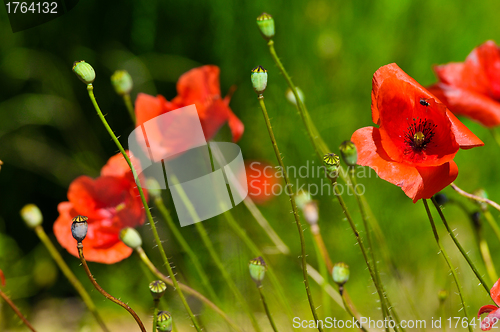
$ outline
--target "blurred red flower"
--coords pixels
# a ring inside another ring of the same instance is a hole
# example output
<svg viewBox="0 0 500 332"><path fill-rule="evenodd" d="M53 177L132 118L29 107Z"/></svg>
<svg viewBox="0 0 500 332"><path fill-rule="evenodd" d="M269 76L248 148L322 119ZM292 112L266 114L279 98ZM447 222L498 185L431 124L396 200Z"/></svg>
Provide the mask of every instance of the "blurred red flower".
<svg viewBox="0 0 500 332"><path fill-rule="evenodd" d="M131 171L123 156L119 153L109 159L107 163L101 170L101 176L96 179L85 176L78 177L70 185L68 191L68 202L61 202L58 206L59 216L54 225L54 232L58 241L68 252L77 257L79 256L76 246L76 242L71 233L72 218L78 215L88 216L88 229L87 236L83 241L85 258L89 261L111 264L123 260L131 255L133 250L120 241L119 234L122 228L138 226L144 224L145 214L138 190ZM131 159L140 174L140 166L135 159ZM148 192L144 190L146 197Z"/></svg>
<svg viewBox="0 0 500 332"><path fill-rule="evenodd" d="M248 187L248 195L256 204L262 204L270 200L275 195L279 195L283 188L276 188L277 184L279 187L279 179L276 175L276 170L272 165L258 161L245 162L245 169Z"/></svg>
<svg viewBox="0 0 500 332"><path fill-rule="evenodd" d="M4 288L5 284L5 278L3 273L1 269L0 272L0 283Z"/></svg>
<svg viewBox="0 0 500 332"><path fill-rule="evenodd" d="M487 331L491 329L496 322L500 319L500 308L494 305L486 305L481 307L478 313L478 318L485 313L489 313L487 317L481 321L481 328L483 331ZM493 286L490 291L491 297L496 304L500 306L500 278Z"/></svg>
<svg viewBox="0 0 500 332"><path fill-rule="evenodd" d="M455 180L459 170L453 159L459 148L467 149L485 144L471 132L442 104L436 101L434 96L393 63L382 67L374 74L372 92L372 121L380 127L367 127L356 130L351 139L358 149L358 164L371 167L383 179L398 186L415 202L422 198L429 198Z"/></svg>
<svg viewBox="0 0 500 332"><path fill-rule="evenodd" d="M169 102L163 96L159 95L156 97L141 93L138 96L135 103L136 125L139 126L152 119L158 116L177 109L190 105L195 104L201 124L206 140L212 139L222 125L227 121L232 133L233 141L236 142L241 138L244 130L244 125L229 108L230 96L221 99L219 76L219 67L212 65L206 65L201 67L195 68L183 74L179 79L177 83L177 89L178 95ZM168 146L173 144L170 139L165 139L164 132L165 128L154 128L148 127L148 137L150 144L155 146L157 151L168 151L172 148Z"/></svg>
<svg viewBox="0 0 500 332"><path fill-rule="evenodd" d="M430 92L442 101L453 113L469 117L479 122L483 125L489 128L500 125L500 48L492 41L488 41L471 51L464 63L451 63L444 65L435 66L434 70L440 82L428 88Z"/></svg>

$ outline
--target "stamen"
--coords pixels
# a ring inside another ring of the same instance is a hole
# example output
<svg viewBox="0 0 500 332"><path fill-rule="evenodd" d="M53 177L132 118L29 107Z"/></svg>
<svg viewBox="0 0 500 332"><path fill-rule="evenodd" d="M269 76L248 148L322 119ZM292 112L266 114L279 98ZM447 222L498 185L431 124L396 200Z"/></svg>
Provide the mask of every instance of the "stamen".
<svg viewBox="0 0 500 332"><path fill-rule="evenodd" d="M438 125L431 123L426 119L416 119L414 118L412 123L407 127L407 131L405 134L405 142L409 147L405 150L405 154L412 153L410 152L418 153L426 149L427 145L431 142L435 134L435 130Z"/></svg>

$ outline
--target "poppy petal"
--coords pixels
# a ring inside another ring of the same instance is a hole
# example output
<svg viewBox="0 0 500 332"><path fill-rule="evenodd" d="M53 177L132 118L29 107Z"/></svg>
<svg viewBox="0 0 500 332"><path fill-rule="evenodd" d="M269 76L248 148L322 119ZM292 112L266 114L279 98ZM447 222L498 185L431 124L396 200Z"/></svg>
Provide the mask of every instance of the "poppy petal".
<svg viewBox="0 0 500 332"><path fill-rule="evenodd" d="M429 91L432 93L450 108L455 114L467 116L477 121L486 127L491 128L500 125L500 103L484 95L468 90L452 87L454 86L439 83L429 87Z"/></svg>
<svg viewBox="0 0 500 332"><path fill-rule="evenodd" d="M454 181L458 173L458 169L455 163L452 161L436 167L424 167L418 168L394 161L388 155L383 148L379 129L372 127L366 127L357 130L352 136L351 140L354 142L358 150L358 165L371 167L381 178L402 188L406 195L412 199L414 203L422 198L430 198L436 193Z"/></svg>
<svg viewBox="0 0 500 332"><path fill-rule="evenodd" d="M497 280L493 286L490 291L491 297L496 304L499 305L500 305L500 279L498 280Z"/></svg>
<svg viewBox="0 0 500 332"><path fill-rule="evenodd" d="M491 330L497 323L500 318L500 309L494 306L490 306L496 309L497 310L492 310L488 315L487 317L481 320L481 330L486 331ZM484 307L489 307L489 306L485 306L480 309L480 313ZM486 310L490 310L490 308L489 308L484 311L484 312L488 312Z"/></svg>
<svg viewBox="0 0 500 332"><path fill-rule="evenodd" d="M5 278L3 273L1 269L0 271L0 285L1 283L2 287L5 287Z"/></svg>
<svg viewBox="0 0 500 332"><path fill-rule="evenodd" d="M204 102L210 99L214 96L220 96L221 94L220 90L219 75L220 71L219 67L212 65L206 65L192 69L182 75L177 82L177 90L179 97L183 100L185 105L187 105L199 102Z"/></svg>

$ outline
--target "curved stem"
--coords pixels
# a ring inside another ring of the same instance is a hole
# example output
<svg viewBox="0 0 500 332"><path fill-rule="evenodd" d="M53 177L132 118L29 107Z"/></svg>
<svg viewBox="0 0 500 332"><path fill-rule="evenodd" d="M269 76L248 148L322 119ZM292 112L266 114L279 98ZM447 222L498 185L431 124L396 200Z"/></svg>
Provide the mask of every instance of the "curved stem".
<svg viewBox="0 0 500 332"><path fill-rule="evenodd" d="M452 183L449 185L458 193L463 196L476 201L486 203L490 205L499 211L500 211L500 205L497 203L491 200L471 194L459 188L456 184Z"/></svg>
<svg viewBox="0 0 500 332"><path fill-rule="evenodd" d="M291 205L296 225L299 233L299 237L301 245L301 250L302 268L305 287L311 310L315 321L319 321L310 290L307 271L307 264L305 246L305 241L296 204L293 196L293 192L291 188L291 184L284 166L272 128L268 114L265 106L263 94L258 96L259 102L266 124L273 147L277 159L282 171L286 185L286 189ZM322 332L322 326L321 328L318 323L318 330Z"/></svg>
<svg viewBox="0 0 500 332"><path fill-rule="evenodd" d="M359 322L357 318L353 312L352 311L350 307L347 303L345 296L345 288L344 290L341 294L344 305L344 306L351 317L355 319L357 324L359 323L360 329L361 330L365 332L367 332L366 328L363 326ZM354 327L354 324L353 325Z"/></svg>
<svg viewBox="0 0 500 332"><path fill-rule="evenodd" d="M177 241L181 246L183 250L187 253L200 278L203 285L209 294L212 299L216 302L220 302L216 294L209 281L208 277L203 268L197 256L191 248L175 224L168 210L164 204L163 199L159 196L154 198L155 203L160 213L168 225L173 234Z"/></svg>
<svg viewBox="0 0 500 332"><path fill-rule="evenodd" d="M262 287L260 287L258 286L257 288L259 292L266 314L273 329L273 331L277 332L278 331L275 324L273 320L269 309L262 291Z"/></svg>
<svg viewBox="0 0 500 332"><path fill-rule="evenodd" d="M178 282L177 285L185 292L197 298L221 316L233 329L237 331L242 332L242 330L239 326L232 322L230 318L219 308L213 303L205 297L200 293L186 285L182 283ZM155 276L163 281L169 285L175 287L172 280L166 276L161 273L154 265L150 260L142 248L138 247L136 251L145 265L146 265Z"/></svg>
<svg viewBox="0 0 500 332"><path fill-rule="evenodd" d="M128 305L117 299L111 295L101 288L101 286L97 283L90 270L84 257L83 250L83 245L81 242L77 242L77 247L80 259L85 270L90 280L96 289L108 299L113 302L121 306L129 312L133 317L136 321L140 328L142 332L147 332L142 322L136 313Z"/></svg>
<svg viewBox="0 0 500 332"><path fill-rule="evenodd" d="M434 237L439 248L452 274L458 290L459 295L461 300L464 316L468 320L467 308L462 292L462 288L459 281L456 271L452 264L450 259L441 243L435 224L426 199L422 199L433 231ZM472 332L471 324L467 324L470 332Z"/></svg>
<svg viewBox="0 0 500 332"><path fill-rule="evenodd" d="M177 280L174 274L161 242L145 196L142 188L139 183L137 186L146 215L154 236L154 238L170 277L172 280L180 298L197 331L201 332L201 330L196 319L183 294L181 288L177 287ZM134 179L138 179L138 174L129 157L105 118L98 105L93 92L93 85L88 83L87 88L89 96L98 115L109 134L128 164L132 172Z"/></svg>
<svg viewBox="0 0 500 332"><path fill-rule="evenodd" d="M17 307L7 295L0 289L0 297L2 297L13 310L16 314L22 321L31 331L36 332L36 331L34 328L24 316Z"/></svg>
<svg viewBox="0 0 500 332"><path fill-rule="evenodd" d="M101 327L103 331L108 332L109 331L104 322L100 316L96 307L90 296L63 259L45 232L42 226L38 224L34 229L37 235L49 252L52 257L63 273L68 280L75 289L77 291L89 310L94 316L96 320Z"/></svg>
<svg viewBox="0 0 500 332"><path fill-rule="evenodd" d="M442 220L443 223L453 241L469 265L487 293L490 294L490 288L479 273L477 269L459 242L456 238L455 234L453 232L450 228L440 207L433 196L431 199Z"/></svg>
<svg viewBox="0 0 500 332"><path fill-rule="evenodd" d="M123 99L130 116L134 124L136 123L136 119L133 105L132 104L131 99L129 94L125 94L124 96L123 94Z"/></svg>

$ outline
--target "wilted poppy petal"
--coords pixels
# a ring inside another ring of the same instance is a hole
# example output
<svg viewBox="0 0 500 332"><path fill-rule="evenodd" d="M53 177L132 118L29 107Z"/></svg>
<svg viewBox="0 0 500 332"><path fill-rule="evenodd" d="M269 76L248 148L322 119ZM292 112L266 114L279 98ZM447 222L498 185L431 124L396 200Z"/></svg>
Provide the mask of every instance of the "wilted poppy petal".
<svg viewBox="0 0 500 332"><path fill-rule="evenodd" d="M439 83L429 87L429 91L432 93L450 108L455 114L467 116L477 121L486 127L491 128L500 125L500 103L495 100L483 95L470 90L461 89L441 83Z"/></svg>
<svg viewBox="0 0 500 332"><path fill-rule="evenodd" d="M500 318L500 309L494 306L484 306L480 309L480 313L483 312L487 312L491 311L488 315L488 316L481 320L481 330L486 331L491 330L494 326L498 327L497 323ZM479 318L480 314L478 314ZM489 308L484 308L487 307ZM495 310L492 309L494 308Z"/></svg>
<svg viewBox="0 0 500 332"><path fill-rule="evenodd" d="M382 147L380 133L378 128L370 127L366 127L357 130L353 135L351 139L355 144L358 150L358 165L371 167L381 178L402 188L406 195L410 197L415 202L422 198L430 198L436 193L451 183L456 177L458 173L458 169L456 165L453 161L439 166L418 168L391 160Z"/></svg>

